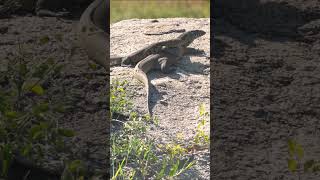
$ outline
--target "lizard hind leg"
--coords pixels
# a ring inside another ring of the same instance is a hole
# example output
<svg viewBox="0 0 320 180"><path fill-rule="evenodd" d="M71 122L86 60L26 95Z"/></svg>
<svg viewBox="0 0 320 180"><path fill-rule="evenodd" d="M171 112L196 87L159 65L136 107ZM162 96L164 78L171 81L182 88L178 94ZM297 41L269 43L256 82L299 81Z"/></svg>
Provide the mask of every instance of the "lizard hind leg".
<svg viewBox="0 0 320 180"><path fill-rule="evenodd" d="M158 59L160 66L160 68L163 73L168 73L173 71L174 70L170 65L168 62L169 59L166 57L161 57L163 58L159 58L159 61Z"/></svg>

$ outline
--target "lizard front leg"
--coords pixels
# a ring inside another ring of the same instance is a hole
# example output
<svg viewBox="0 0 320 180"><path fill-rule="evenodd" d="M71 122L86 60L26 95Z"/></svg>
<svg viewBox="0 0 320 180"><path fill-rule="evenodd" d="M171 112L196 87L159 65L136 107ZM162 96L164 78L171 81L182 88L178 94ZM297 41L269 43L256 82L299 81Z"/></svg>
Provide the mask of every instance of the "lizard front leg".
<svg viewBox="0 0 320 180"><path fill-rule="evenodd" d="M178 59L175 59L180 57L176 56L174 57L173 58L173 59L168 58L170 57L165 57L159 58L160 69L163 73L167 73L166 74L171 72L175 70L175 68L171 65L174 64L172 61L178 61Z"/></svg>
<svg viewBox="0 0 320 180"><path fill-rule="evenodd" d="M172 65L177 63L181 58L182 52L181 48L175 47L177 48L171 48L167 47L169 48L164 49L162 53L161 52L162 57L158 60L159 62L161 71L165 73L169 73L173 71L175 69Z"/></svg>

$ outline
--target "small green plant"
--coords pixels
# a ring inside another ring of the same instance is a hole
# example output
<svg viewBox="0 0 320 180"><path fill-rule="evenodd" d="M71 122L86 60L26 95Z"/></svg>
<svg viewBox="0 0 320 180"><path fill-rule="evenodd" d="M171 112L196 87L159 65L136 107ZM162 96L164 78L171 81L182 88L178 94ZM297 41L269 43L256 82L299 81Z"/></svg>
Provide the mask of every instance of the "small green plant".
<svg viewBox="0 0 320 180"><path fill-rule="evenodd" d="M74 160L70 162L67 162L63 172L61 176L61 180L84 180L85 174L85 169L82 161L80 160Z"/></svg>
<svg viewBox="0 0 320 180"><path fill-rule="evenodd" d="M204 104L201 104L199 107L199 122L197 126L195 138L194 136L194 142L198 145L205 145L209 143L209 135L205 133L204 128L206 125L207 118L209 117L209 114L206 110L205 112L205 108Z"/></svg>
<svg viewBox="0 0 320 180"><path fill-rule="evenodd" d="M288 150L289 154L288 165L289 170L293 172L297 171L298 165L299 164L301 164L302 159L303 161L304 151L301 145L297 143L293 140L288 140Z"/></svg>
<svg viewBox="0 0 320 180"><path fill-rule="evenodd" d="M53 101L50 97L46 96L46 88L42 85L46 82L59 75L63 65L50 58L44 60L40 63L33 65L26 60L31 58L23 46L19 43L17 54L9 61L8 69L0 74L0 82L4 82L0 86L0 147L1 173L0 177L6 177L8 169L12 161L17 153L37 162L42 159L44 155L49 154L53 155L61 150L65 149L64 137L73 137L75 132L59 127L57 120L64 111L63 104ZM48 42L49 38L41 38L39 44L44 44Z"/></svg>
<svg viewBox="0 0 320 180"><path fill-rule="evenodd" d="M161 169L157 175L155 179L171 178L179 176L181 174L192 167L195 163L196 162L189 158L184 158L184 156L187 151L188 150L182 147L178 144L166 144L164 150L167 154L163 157L162 161L163 161Z"/></svg>
<svg viewBox="0 0 320 180"><path fill-rule="evenodd" d="M295 141L291 139L289 140L288 141L288 152L289 156L288 161L288 168L291 172L296 173L298 173L299 180L301 178L301 174L303 173L310 172L319 172L320 170L320 161L314 160L313 159L309 160L305 160L304 157L304 150L302 146Z"/></svg>
<svg viewBox="0 0 320 180"><path fill-rule="evenodd" d="M7 144L1 144L0 149L0 159L2 160L2 164L1 167L2 165L1 175L0 177L6 177L10 164L13 159L13 157L12 148L10 143L5 143Z"/></svg>
<svg viewBox="0 0 320 180"><path fill-rule="evenodd" d="M127 83L127 81L123 81L121 82L118 80L114 80L111 82L110 89L110 106L111 118L114 113L121 113L129 111L131 111L132 107L132 103L128 100L126 91L125 90Z"/></svg>
<svg viewBox="0 0 320 180"><path fill-rule="evenodd" d="M208 149L208 145L210 144L210 138L208 133L206 132L205 131L205 127L207 126L207 122L209 117L209 113L205 110L205 108L204 104L201 104L199 107L198 123L196 129L196 133L194 137L192 142L188 144L186 148L187 152L195 151L200 150ZM178 133L177 136L178 140L179 140L183 139L183 135L182 133Z"/></svg>

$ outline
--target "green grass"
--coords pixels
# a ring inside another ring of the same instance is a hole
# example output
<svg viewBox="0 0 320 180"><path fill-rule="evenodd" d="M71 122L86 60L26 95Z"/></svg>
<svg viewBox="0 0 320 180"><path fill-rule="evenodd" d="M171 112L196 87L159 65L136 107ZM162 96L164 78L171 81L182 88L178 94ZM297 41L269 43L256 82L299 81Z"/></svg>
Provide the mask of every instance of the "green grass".
<svg viewBox="0 0 320 180"><path fill-rule="evenodd" d="M209 136L203 130L209 115L205 110L203 105L200 106L199 111L199 123L194 138L194 142L190 142L188 146L176 140L173 142L166 144L161 144L155 143L154 139L150 138L145 135L152 127L158 127L159 119L147 116L142 116L133 111L133 104L129 98L126 90L128 86L128 82L126 81L113 80L111 84L110 93L110 108L113 123L121 124L122 126L121 130L111 132L111 173L112 179L147 179L151 178L156 179L171 179L179 176L194 166L198 162L188 156L188 151L193 149L196 150L198 146L208 147L209 141ZM127 120L125 121L118 119L116 115L119 113L130 114Z"/></svg>
<svg viewBox="0 0 320 180"><path fill-rule="evenodd" d="M176 17L202 18L208 18L210 15L210 1L206 0L174 0L170 1L166 0L167 1L161 0L127 0L110 0L110 11L111 17L110 22L113 23L126 19L138 18L141 19L163 18Z"/></svg>

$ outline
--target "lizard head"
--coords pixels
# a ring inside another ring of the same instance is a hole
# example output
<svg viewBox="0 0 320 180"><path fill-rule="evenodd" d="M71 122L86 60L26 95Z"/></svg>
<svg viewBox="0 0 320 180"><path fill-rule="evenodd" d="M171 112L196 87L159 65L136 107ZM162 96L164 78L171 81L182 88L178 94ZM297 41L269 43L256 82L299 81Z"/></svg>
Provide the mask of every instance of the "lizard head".
<svg viewBox="0 0 320 180"><path fill-rule="evenodd" d="M206 35L205 31L199 30L191 30L193 31L188 31L182 34L177 38L181 39L184 43L184 45L185 47L192 43L195 39L204 35L205 33Z"/></svg>

